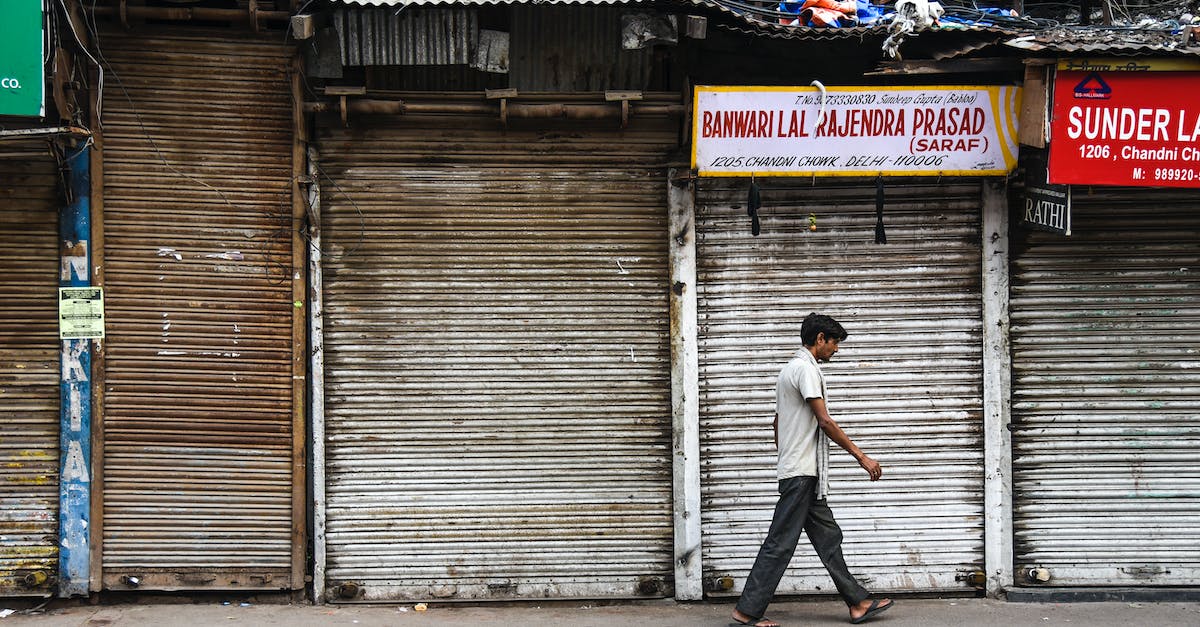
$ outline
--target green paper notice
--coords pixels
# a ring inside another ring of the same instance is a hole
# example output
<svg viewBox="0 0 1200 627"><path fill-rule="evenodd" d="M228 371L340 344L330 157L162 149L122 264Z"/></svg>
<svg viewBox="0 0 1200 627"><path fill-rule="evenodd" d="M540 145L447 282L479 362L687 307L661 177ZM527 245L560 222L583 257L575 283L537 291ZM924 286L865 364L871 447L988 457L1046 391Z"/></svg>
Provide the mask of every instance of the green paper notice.
<svg viewBox="0 0 1200 627"><path fill-rule="evenodd" d="M104 310L103 287L60 287L59 314L61 339L104 339Z"/></svg>

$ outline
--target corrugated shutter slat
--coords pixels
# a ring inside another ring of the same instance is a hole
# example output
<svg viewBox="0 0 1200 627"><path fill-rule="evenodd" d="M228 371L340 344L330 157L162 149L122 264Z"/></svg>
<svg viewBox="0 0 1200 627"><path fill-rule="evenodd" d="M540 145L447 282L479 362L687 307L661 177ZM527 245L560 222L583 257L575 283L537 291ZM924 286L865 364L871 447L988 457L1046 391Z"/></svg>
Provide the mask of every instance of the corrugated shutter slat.
<svg viewBox="0 0 1200 627"><path fill-rule="evenodd" d="M1200 270L1200 215L1193 190L1098 189L1073 196L1071 237L1020 231L1014 256L1012 299L1015 560L1018 573L1034 567L1049 569L1053 585L1188 585L1200 577L1200 474L1195 463L1200 445Z"/></svg>
<svg viewBox="0 0 1200 627"><path fill-rule="evenodd" d="M291 48L274 40L217 38L181 31L173 35L107 34L100 41L113 75L105 91L104 158L104 271L107 305L103 447L103 580L106 588L127 589L123 576L137 576L147 589L296 587L296 517L294 492L302 486L294 430L293 332L292 229L292 145Z"/></svg>
<svg viewBox="0 0 1200 627"><path fill-rule="evenodd" d="M45 595L54 583L58 568L59 452L60 396L58 323L57 319L59 171L46 140L0 140L0 257L0 596ZM46 576L43 584L27 587L24 577L39 572Z"/></svg>
<svg viewBox="0 0 1200 627"><path fill-rule="evenodd" d="M352 129L329 128L320 135L323 180L324 304L328 577L330 589L349 581L363 586L363 600L649 596L669 594L672 556L670 433L665 152L675 144L671 126L655 120L635 122L626 132L541 122L537 130L502 129L497 119L410 116L399 120L360 120Z"/></svg>
<svg viewBox="0 0 1200 627"><path fill-rule="evenodd" d="M888 244L875 244L875 187L858 181L823 182L815 186L792 179L760 179L762 234L752 237L746 207L748 180L710 179L700 182L697 204L699 293L702 490L704 574L710 594L739 593L767 529L778 494L771 430L777 372L802 345L799 335L802 319L812 311L830 314L844 323L851 334L841 352L824 368L829 386L831 414L863 449L885 467L882 483L871 483L855 462L835 446L831 456L831 505L845 533L845 554L852 571L874 590L943 590L964 588L958 576L981 568L983 555L982 363L980 271L980 187L976 182L887 181L884 216ZM804 539L779 589L780 594L832 590L828 575ZM816 215L818 229L810 232L808 214ZM725 578L733 578L733 589L721 586Z"/></svg>

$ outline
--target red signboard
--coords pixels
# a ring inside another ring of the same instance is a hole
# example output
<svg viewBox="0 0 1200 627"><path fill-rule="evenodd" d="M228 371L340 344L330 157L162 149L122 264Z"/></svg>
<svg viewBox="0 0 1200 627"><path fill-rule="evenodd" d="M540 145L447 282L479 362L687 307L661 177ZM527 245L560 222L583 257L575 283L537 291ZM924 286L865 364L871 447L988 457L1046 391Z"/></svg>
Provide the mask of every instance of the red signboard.
<svg viewBox="0 0 1200 627"><path fill-rule="evenodd" d="M1200 72L1092 72L1058 71L1055 82L1049 162L1049 182L1055 184L1082 184L1144 186L1200 187Z"/></svg>

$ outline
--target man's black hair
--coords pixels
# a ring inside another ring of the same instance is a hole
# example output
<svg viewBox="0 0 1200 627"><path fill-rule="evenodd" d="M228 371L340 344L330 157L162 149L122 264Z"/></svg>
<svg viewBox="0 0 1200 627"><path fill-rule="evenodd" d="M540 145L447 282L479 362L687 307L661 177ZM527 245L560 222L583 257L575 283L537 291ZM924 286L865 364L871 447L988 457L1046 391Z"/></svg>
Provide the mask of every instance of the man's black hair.
<svg viewBox="0 0 1200 627"><path fill-rule="evenodd" d="M829 316L815 313L811 313L804 319L801 329L801 338L804 346L814 346L818 335L824 333L826 340L844 341L849 335L841 324Z"/></svg>

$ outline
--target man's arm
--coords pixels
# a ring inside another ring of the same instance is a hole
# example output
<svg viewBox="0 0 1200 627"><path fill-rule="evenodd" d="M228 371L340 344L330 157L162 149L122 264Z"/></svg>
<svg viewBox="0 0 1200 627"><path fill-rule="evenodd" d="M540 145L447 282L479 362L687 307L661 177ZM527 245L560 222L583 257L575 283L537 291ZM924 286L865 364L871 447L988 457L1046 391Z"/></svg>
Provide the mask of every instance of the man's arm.
<svg viewBox="0 0 1200 627"><path fill-rule="evenodd" d="M872 481L878 480L882 472L880 464L869 457L859 449L831 417L828 413L824 398L812 398L806 400L817 418L819 427L828 437L856 459L860 465L869 475Z"/></svg>
<svg viewBox="0 0 1200 627"><path fill-rule="evenodd" d="M779 447L778 432L778 413L776 413L773 424L774 440L777 451Z"/></svg>

